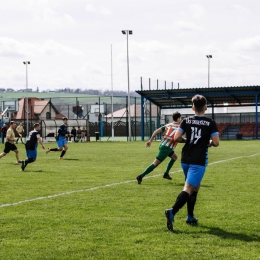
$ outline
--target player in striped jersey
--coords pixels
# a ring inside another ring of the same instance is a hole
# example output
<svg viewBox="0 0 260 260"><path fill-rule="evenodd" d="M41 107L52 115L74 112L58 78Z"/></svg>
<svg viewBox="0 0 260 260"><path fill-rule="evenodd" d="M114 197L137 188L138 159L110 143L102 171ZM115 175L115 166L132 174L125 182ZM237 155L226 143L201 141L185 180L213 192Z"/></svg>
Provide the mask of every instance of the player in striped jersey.
<svg viewBox="0 0 260 260"><path fill-rule="evenodd" d="M178 157L174 150L178 143L174 141L174 137L175 133L179 126L181 119L181 115L179 112L175 112L174 114L173 112L173 122L169 124L163 126L155 130L152 135L148 142L146 143L146 147L150 147L155 136L160 133L163 133L163 136L161 142L159 146L159 151L153 163L146 168L144 172L136 177L138 184L141 184L143 177L151 172L162 162L167 158L165 157L170 157L170 161L169 161L165 172L163 176L163 178L170 180L172 180L172 179L169 174L169 172Z"/></svg>

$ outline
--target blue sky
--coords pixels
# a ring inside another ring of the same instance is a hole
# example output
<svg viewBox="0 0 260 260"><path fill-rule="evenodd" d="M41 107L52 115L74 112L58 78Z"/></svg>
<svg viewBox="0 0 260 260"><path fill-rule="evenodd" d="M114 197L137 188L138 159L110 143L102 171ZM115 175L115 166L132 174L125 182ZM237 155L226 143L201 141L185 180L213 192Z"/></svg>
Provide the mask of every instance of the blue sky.
<svg viewBox="0 0 260 260"><path fill-rule="evenodd" d="M53 90L67 87L71 88L94 89L102 90L111 89L111 60L113 69L113 89L127 91L127 75L126 36L121 33L122 30L133 30L133 35L129 36L130 86L131 91L140 90L140 76L143 80L143 88L148 89L149 77L151 80L151 89L155 88L159 79L159 88L164 88L165 80L167 88L171 88L171 81L174 88L179 84L180 88L199 88L208 86L208 60L205 55L210 54L214 57L210 60L210 87L231 86L259 85L260 79L260 29L260 18L258 12L260 8L260 2L251 0L225 0L199 0L195 1L185 0L55 0L15 0L5 1L1 0L0 19L0 88L13 88L17 90L26 87L25 66L22 61L31 61L28 70L28 78L29 88L35 89L39 87L40 91L49 89ZM111 44L113 53L111 59Z"/></svg>

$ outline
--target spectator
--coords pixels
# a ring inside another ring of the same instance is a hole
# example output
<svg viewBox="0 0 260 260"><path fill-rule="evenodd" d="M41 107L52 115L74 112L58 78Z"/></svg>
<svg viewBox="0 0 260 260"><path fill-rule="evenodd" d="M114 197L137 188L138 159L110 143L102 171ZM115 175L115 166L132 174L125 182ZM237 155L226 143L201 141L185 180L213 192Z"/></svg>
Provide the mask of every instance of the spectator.
<svg viewBox="0 0 260 260"><path fill-rule="evenodd" d="M76 140L76 134L77 132L74 126L73 125L71 132L72 137L73 135L74 143Z"/></svg>
<svg viewBox="0 0 260 260"><path fill-rule="evenodd" d="M86 134L86 130L84 126L83 129L81 133L81 142L84 141L85 141Z"/></svg>
<svg viewBox="0 0 260 260"><path fill-rule="evenodd" d="M76 142L79 142L81 139L81 135L82 129L81 131L80 126L78 126L77 132L76 137L77 135L77 139Z"/></svg>
<svg viewBox="0 0 260 260"><path fill-rule="evenodd" d="M6 125L5 123L1 129L2 138L2 142L4 145L4 138L6 137L7 129Z"/></svg>

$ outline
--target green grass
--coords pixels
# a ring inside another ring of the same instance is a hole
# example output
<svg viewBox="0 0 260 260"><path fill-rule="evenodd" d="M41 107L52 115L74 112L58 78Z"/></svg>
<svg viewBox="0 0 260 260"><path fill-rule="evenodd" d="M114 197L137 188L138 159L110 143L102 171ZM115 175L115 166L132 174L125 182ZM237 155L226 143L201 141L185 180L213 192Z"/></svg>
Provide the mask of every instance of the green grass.
<svg viewBox="0 0 260 260"><path fill-rule="evenodd" d="M151 148L145 148L145 142L113 142L69 143L69 149L63 161L58 160L59 152L52 152L47 155L39 146L37 161L27 167L25 172L20 172L20 166L13 164L15 158L13 152L0 160L0 259L153 259L260 259L260 229L259 162L260 156L259 141L221 141L219 148L210 148L209 156L210 162L199 193L195 211L196 216L199 220L199 226L190 226L185 223L186 215L185 207L175 216L174 232L168 232L163 210L172 206L184 183L179 159L173 167L171 173L173 180L169 181L162 178L167 162L164 162L144 179L141 185L137 185L135 178L153 161L158 149L158 142L154 142ZM24 147L19 143L20 157L25 158ZM176 151L180 158L182 144L178 144ZM46 146L55 147L55 142ZM1 143L0 150L4 149Z"/></svg>
<svg viewBox="0 0 260 260"><path fill-rule="evenodd" d="M100 101L101 103L105 102L109 104L111 103L111 97L109 96L95 95L85 94L63 93L48 93L28 92L28 96L29 97L36 97L40 99L42 98L47 99L51 99L53 103L55 100L59 100L63 102L76 104L77 99L80 103L84 102L88 103L89 102L94 102L94 103L98 102L100 96ZM27 97L27 93L25 92L0 92L0 102L3 101L15 100L19 98L25 98ZM113 100L115 104L125 102L125 97L119 97L115 96Z"/></svg>

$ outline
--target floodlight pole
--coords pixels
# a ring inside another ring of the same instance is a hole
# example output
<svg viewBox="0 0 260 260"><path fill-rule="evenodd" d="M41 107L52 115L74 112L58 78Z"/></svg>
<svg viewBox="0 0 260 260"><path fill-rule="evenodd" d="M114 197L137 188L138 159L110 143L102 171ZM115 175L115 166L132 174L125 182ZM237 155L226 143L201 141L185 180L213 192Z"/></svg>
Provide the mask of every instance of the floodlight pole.
<svg viewBox="0 0 260 260"><path fill-rule="evenodd" d="M112 64L113 66L112 61L112 43L111 45L111 88L112 94L111 101L112 105L111 103L112 107L111 116L111 121L112 137L112 141L114 141L114 129L113 114L113 101L114 103L113 98L113 69Z"/></svg>
<svg viewBox="0 0 260 260"><path fill-rule="evenodd" d="M208 89L210 86L210 58L212 58L212 55L206 55L206 56L208 59Z"/></svg>
<svg viewBox="0 0 260 260"><path fill-rule="evenodd" d="M130 88L129 71L129 59L128 42L128 37L129 33L130 35L132 34L132 30L122 30L122 33L125 34L126 34L127 38L127 68L128 84L128 128L129 136L128 140L131 141L131 123L130 106Z"/></svg>
<svg viewBox="0 0 260 260"><path fill-rule="evenodd" d="M30 61L25 61L22 63L26 65L26 93L27 93L26 96L26 123L27 137L29 134L29 129L28 116L29 112L28 103L28 67L27 65L31 64L30 63Z"/></svg>

